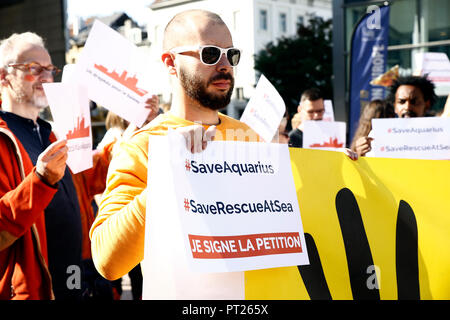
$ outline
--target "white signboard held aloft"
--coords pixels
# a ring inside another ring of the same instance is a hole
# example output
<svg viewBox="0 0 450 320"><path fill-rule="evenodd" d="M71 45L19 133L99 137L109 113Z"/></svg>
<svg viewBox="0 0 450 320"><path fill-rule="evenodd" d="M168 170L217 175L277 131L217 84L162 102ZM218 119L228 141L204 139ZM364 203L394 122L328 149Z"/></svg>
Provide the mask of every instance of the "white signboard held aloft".
<svg viewBox="0 0 450 320"><path fill-rule="evenodd" d="M240 120L245 123L262 137L267 142L271 142L275 135L286 110L286 107L284 101L276 89L264 75L261 75L255 90L244 111Z"/></svg>
<svg viewBox="0 0 450 320"><path fill-rule="evenodd" d="M75 73L73 77L74 81L87 87L89 99L104 107L137 126L141 128L151 110L145 108L145 102L149 96L151 82L149 77L154 76L151 69L149 60L135 45L101 22L96 20L90 32L84 48L76 65Z"/></svg>
<svg viewBox="0 0 450 320"><path fill-rule="evenodd" d="M435 84L435 91L437 95L446 96L450 93L450 62L449 58L446 53L440 52L419 52L414 55L414 59L416 72L415 73L420 76L427 75L427 78Z"/></svg>

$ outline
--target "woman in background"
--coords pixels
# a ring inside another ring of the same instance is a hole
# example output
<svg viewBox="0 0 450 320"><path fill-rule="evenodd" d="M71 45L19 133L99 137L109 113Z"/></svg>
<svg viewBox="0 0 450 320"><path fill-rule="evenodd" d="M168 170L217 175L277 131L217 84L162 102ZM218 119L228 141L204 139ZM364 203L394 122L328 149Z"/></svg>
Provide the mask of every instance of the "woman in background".
<svg viewBox="0 0 450 320"><path fill-rule="evenodd" d="M377 118L394 118L395 114L394 107L389 103L383 100L373 100L367 105L365 107L360 117L359 124L352 141L351 150L355 152L360 156L365 156L371 149L371 142L374 138L369 137L369 134L372 129L372 119Z"/></svg>

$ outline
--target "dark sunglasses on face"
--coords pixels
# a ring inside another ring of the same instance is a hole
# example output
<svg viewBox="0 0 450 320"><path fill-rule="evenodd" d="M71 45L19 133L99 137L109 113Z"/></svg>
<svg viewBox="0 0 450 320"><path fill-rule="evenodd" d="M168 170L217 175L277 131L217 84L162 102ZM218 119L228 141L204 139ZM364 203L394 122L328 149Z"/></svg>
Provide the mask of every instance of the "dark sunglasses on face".
<svg viewBox="0 0 450 320"><path fill-rule="evenodd" d="M33 75L37 76L41 74L44 70L49 72L51 73L53 77L60 73L61 71L60 69L53 65L43 66L40 64L36 62L32 62L30 63L17 63L9 64L8 67L16 68L23 71L26 71Z"/></svg>
<svg viewBox="0 0 450 320"><path fill-rule="evenodd" d="M212 45L205 45L201 46L186 46L176 47L170 50L170 52L179 54L191 51L195 51L199 52L201 62L206 65L214 65L218 63L222 55L225 54L231 66L237 66L239 62L241 54L241 50L233 47L227 48L223 48Z"/></svg>

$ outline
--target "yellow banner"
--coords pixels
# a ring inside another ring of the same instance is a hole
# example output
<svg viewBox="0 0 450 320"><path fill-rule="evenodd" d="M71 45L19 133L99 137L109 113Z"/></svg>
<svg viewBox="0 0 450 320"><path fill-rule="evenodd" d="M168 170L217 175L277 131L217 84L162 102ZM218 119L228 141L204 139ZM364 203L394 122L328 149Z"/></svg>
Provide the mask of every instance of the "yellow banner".
<svg viewBox="0 0 450 320"><path fill-rule="evenodd" d="M304 266L270 269L246 272L246 299L450 299L450 161L368 158L361 158L357 161L352 161L342 153L335 152L290 148L291 162L310 261L310 265Z"/></svg>

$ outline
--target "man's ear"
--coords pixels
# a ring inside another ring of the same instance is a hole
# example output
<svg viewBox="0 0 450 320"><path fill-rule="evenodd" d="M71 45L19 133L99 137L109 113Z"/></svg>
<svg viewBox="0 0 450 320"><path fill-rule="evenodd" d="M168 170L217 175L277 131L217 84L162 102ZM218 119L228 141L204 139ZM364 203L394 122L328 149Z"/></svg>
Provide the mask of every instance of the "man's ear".
<svg viewBox="0 0 450 320"><path fill-rule="evenodd" d="M300 102L297 108L297 112L300 113L301 111L301 104Z"/></svg>
<svg viewBox="0 0 450 320"><path fill-rule="evenodd" d="M165 66L168 68L170 76L171 75L176 75L177 73L174 61L174 59L173 55L169 52L166 52L162 54L161 58Z"/></svg>

